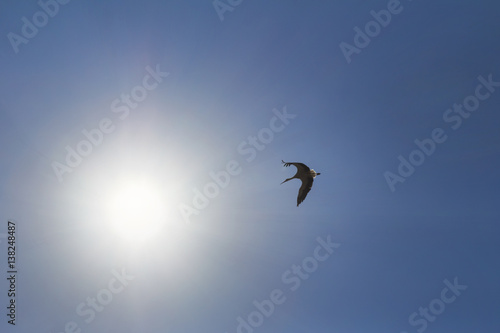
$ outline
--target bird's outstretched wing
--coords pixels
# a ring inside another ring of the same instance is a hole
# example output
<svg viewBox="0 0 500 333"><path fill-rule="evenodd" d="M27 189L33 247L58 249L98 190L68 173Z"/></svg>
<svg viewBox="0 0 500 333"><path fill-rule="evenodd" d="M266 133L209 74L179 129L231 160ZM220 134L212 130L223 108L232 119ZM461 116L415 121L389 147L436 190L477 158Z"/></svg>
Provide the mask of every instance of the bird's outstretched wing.
<svg viewBox="0 0 500 333"><path fill-rule="evenodd" d="M307 195L312 188L313 183L313 179L312 177L308 177L308 178L302 181L302 184L299 190L297 200L297 208L301 202L302 203L305 199Z"/></svg>
<svg viewBox="0 0 500 333"><path fill-rule="evenodd" d="M288 166L292 165L296 166L299 172L301 172L305 173L310 171L310 168L306 165L302 163L296 162L284 162L282 159L282 163L283 163L285 167L290 167Z"/></svg>

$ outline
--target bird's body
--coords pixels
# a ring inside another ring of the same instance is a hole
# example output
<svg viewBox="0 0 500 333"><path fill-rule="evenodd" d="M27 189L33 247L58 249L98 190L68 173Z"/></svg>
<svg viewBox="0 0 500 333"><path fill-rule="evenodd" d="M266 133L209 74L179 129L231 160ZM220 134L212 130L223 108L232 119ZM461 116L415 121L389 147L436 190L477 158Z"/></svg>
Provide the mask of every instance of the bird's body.
<svg viewBox="0 0 500 333"><path fill-rule="evenodd" d="M287 179L280 184L282 184L292 179L296 178L301 180L302 184L299 190L297 201L297 208L301 202L302 203L311 189L313 184L314 178L321 173L317 173L312 169L302 163L294 162L285 162L282 160L283 165L286 167L293 165L297 167L297 173L292 177Z"/></svg>

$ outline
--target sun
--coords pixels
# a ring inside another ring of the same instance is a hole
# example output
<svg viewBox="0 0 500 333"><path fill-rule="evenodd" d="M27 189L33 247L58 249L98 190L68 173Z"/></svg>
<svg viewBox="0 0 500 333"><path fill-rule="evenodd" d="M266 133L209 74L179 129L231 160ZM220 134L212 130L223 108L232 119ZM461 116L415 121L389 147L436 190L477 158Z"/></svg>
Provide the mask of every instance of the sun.
<svg viewBox="0 0 500 333"><path fill-rule="evenodd" d="M167 221L168 217L167 207L168 203L164 194L154 183L145 179L140 180L131 180L123 181L108 195L106 207L107 214L106 218L113 233L122 238L128 241L143 241L154 236Z"/></svg>

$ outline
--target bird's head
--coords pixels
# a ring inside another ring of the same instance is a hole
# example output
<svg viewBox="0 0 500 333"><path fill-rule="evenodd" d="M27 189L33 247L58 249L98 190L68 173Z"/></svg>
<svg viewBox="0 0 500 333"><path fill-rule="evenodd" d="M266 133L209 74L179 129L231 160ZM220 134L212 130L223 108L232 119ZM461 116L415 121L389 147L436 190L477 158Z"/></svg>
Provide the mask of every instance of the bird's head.
<svg viewBox="0 0 500 333"><path fill-rule="evenodd" d="M314 171L316 170L312 169L311 168L310 172L313 178L317 177L316 176L321 174L322 173L318 173Z"/></svg>

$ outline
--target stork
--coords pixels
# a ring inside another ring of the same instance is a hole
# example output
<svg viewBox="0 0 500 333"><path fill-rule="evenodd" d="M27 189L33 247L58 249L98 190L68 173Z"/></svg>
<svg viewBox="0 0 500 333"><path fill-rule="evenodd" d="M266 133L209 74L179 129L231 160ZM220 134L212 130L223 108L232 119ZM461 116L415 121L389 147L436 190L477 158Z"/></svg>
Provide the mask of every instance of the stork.
<svg viewBox="0 0 500 333"><path fill-rule="evenodd" d="M310 169L309 167L302 163L294 162L285 162L282 160L284 167L289 167L287 166L294 165L297 169L297 173L292 177L285 180L280 184L282 184L288 181L296 178L301 180L302 184L299 190L297 201L297 208L301 202L302 203L311 189L313 184L313 181L316 176L321 174L315 172L314 169Z"/></svg>

